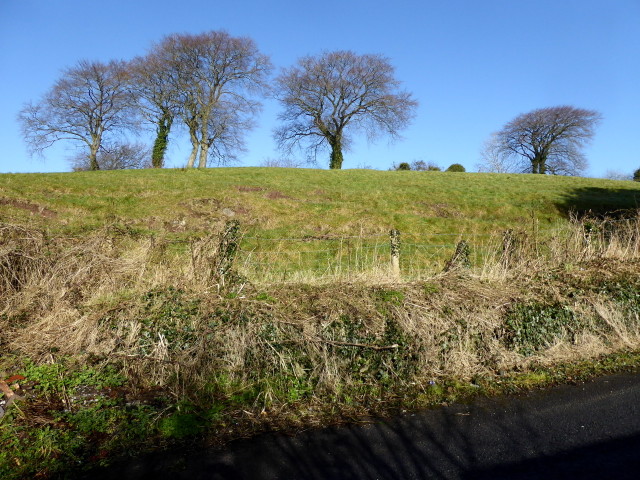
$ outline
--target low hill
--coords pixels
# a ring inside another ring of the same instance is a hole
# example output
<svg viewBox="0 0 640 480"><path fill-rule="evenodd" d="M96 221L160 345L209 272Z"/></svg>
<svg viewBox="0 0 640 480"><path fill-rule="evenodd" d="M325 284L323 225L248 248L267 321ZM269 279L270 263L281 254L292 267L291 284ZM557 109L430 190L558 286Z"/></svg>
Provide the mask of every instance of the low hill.
<svg viewBox="0 0 640 480"><path fill-rule="evenodd" d="M535 216L544 226L563 221L572 211L604 213L639 207L640 203L640 183L635 182L552 176L438 172L410 172L359 170L333 171L306 169L255 168L218 168L203 170L141 170L40 174L0 174L0 220L42 226L67 233L87 231L113 221L125 221L145 231L205 232L211 223L233 217L241 222L248 233L278 237L326 234L363 234L384 233L393 227L405 232L459 232L478 233L528 225Z"/></svg>

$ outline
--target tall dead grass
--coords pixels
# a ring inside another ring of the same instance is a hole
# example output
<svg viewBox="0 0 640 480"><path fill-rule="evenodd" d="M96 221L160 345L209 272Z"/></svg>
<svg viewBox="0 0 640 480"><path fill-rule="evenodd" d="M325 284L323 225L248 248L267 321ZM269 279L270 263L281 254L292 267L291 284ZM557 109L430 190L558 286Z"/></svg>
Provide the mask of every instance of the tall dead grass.
<svg viewBox="0 0 640 480"><path fill-rule="evenodd" d="M551 363L640 346L638 304L620 301L614 292L602 293L613 277L619 285L637 284L640 247L640 216L621 220L575 219L565 228L543 238L515 231L487 248L481 264L402 283L392 280L383 270L354 282L335 276L332 281L281 285L248 282L230 268L229 229L222 229L206 238L175 246L166 239L152 239L118 228L106 227L81 239L48 238L46 234L15 225L0 225L0 345L4 349L40 362L54 355L84 356L119 365L135 386L164 385L177 395L232 396L242 393L253 397L256 405L287 404L306 396L332 398L411 388L425 390L431 380L448 376L466 378L526 367L533 362ZM510 334L505 319L516 305L559 305L570 310L580 327L555 334L526 351L508 340Z"/></svg>

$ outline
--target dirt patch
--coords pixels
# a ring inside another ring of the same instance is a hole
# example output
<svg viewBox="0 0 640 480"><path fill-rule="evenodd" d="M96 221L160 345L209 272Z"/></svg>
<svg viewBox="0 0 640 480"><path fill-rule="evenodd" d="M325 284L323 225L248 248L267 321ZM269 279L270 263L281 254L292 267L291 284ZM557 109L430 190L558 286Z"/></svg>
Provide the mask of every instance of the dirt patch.
<svg viewBox="0 0 640 480"><path fill-rule="evenodd" d="M425 206L433 216L441 218L457 218L462 216L462 213L449 204L445 203L438 203L432 204L424 202L421 202L421 205Z"/></svg>
<svg viewBox="0 0 640 480"><path fill-rule="evenodd" d="M294 199L294 198L283 193L279 191L269 191L266 195L267 198L272 199Z"/></svg>
<svg viewBox="0 0 640 480"><path fill-rule="evenodd" d="M58 215L56 212L43 206L33 203L26 201L19 200L15 199L4 198L0 198L0 205L4 205L9 206L23 210L29 211L30 213L39 215L46 218L54 218Z"/></svg>
<svg viewBox="0 0 640 480"><path fill-rule="evenodd" d="M264 187L254 186L236 186L237 190L241 192L257 192L264 191Z"/></svg>

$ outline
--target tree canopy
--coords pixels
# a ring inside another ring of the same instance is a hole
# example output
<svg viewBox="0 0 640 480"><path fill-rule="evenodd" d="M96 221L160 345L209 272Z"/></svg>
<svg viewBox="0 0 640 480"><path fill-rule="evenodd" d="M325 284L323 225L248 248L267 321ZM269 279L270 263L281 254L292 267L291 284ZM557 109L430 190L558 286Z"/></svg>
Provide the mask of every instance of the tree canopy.
<svg viewBox="0 0 640 480"><path fill-rule="evenodd" d="M19 112L18 117L24 137L31 153L39 153L59 141L71 141L86 146L88 163L91 170L100 170L97 155L106 136L134 126L136 117L133 111L133 98L128 87L128 72L123 61L112 61L108 63L85 61L64 71L62 76L37 104L29 103Z"/></svg>
<svg viewBox="0 0 640 480"><path fill-rule="evenodd" d="M180 115L188 130L192 148L187 167L193 167L197 156L199 168L207 166L210 155L223 162L235 158L235 153L244 149L244 135L253 125L253 119L262 105L252 98L253 94L266 92L267 88L267 79L272 69L269 57L260 53L254 41L246 37L233 37L223 31L214 31L196 35L169 35L156 47L170 60L169 71L174 72L175 90L180 93L181 106Z"/></svg>
<svg viewBox="0 0 640 480"><path fill-rule="evenodd" d="M530 172L538 174L578 175L586 169L587 162L582 150L590 141L595 133L595 128L602 117L597 111L575 108L570 105L538 109L518 116L507 124L499 131L495 133L491 144L485 147L485 151L502 165L509 159L521 160L530 165Z"/></svg>
<svg viewBox="0 0 640 480"><path fill-rule="evenodd" d="M317 56L309 56L299 59L296 66L284 70L276 80L276 96L284 108L278 118L284 123L275 132L276 139L281 148L290 151L292 147L305 145L311 157L315 159L319 150L329 147L331 151L329 167L333 169L341 169L343 161L343 149L348 148L350 139L348 131L363 130L370 140L383 133L398 137L400 131L408 125L414 114L417 103L408 92L400 91L400 82L394 78L394 69L386 58L380 55L358 55L350 51L336 51Z"/></svg>

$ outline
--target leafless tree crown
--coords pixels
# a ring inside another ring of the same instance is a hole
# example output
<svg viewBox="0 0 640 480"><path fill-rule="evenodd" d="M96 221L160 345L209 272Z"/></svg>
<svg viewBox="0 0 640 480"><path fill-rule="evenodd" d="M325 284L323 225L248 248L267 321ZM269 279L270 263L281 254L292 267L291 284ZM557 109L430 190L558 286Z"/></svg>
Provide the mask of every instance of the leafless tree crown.
<svg viewBox="0 0 640 480"><path fill-rule="evenodd" d="M150 152L148 146L140 142L132 143L109 142L107 143L103 142L97 156L97 160L101 170L139 169L152 167L150 160ZM81 153L71 159L71 164L73 171L84 171L91 170L91 166L89 160L85 154Z"/></svg>
<svg viewBox="0 0 640 480"><path fill-rule="evenodd" d="M562 175L578 175L586 169L587 162L582 151L595 134L595 128L602 116L596 111L575 108L570 106L560 106L540 109L520 115L510 122L494 135L493 141L484 150L502 161L509 158L521 159L529 163L531 173L548 173Z"/></svg>
<svg viewBox="0 0 640 480"><path fill-rule="evenodd" d="M245 37L233 37L223 31L214 31L196 35L172 35L165 38L155 49L163 58L168 59L167 67L172 76L173 89L180 94L180 115L188 130L192 146L192 150L187 166L193 167L198 156L200 168L206 166L210 156L224 162L234 158L236 153L244 149L244 135L253 125L253 119L262 105L251 97L258 93L264 93L268 89L267 80L272 68L269 58L259 52L253 40Z"/></svg>
<svg viewBox="0 0 640 480"><path fill-rule="evenodd" d="M342 168L342 149L348 147L349 143L346 128L364 130L370 140L384 133L395 137L408 125L414 114L417 103L409 93L400 90L400 82L394 78L394 69L385 57L378 55L358 55L350 51L338 51L316 56L301 57L296 66L284 70L276 80L276 95L284 108L278 118L284 123L274 133L280 147L287 151L296 146L306 146L311 157L315 159L319 150L328 146L331 150L330 168Z"/></svg>
<svg viewBox="0 0 640 480"><path fill-rule="evenodd" d="M112 61L108 63L81 61L74 67L65 70L62 76L38 104L29 103L19 112L18 119L21 124L22 132L31 153L39 153L60 140L68 140L86 145L88 152L87 156L92 169L99 169L97 154L106 135L132 127L135 122L135 116L132 112L133 98L128 88L127 73L124 62Z"/></svg>

